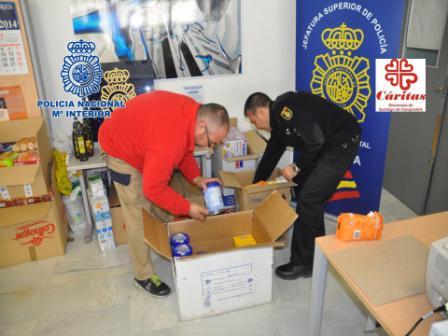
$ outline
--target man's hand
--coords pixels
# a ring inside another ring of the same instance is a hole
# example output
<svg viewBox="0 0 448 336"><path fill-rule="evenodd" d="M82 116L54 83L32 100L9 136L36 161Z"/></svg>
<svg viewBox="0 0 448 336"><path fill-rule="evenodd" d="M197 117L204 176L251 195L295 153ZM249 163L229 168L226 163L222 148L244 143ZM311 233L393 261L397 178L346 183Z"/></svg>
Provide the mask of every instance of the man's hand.
<svg viewBox="0 0 448 336"><path fill-rule="evenodd" d="M199 205L194 203L190 203L190 208L188 214L191 218L202 221L205 221L206 217L207 217L208 213L207 209Z"/></svg>
<svg viewBox="0 0 448 336"><path fill-rule="evenodd" d="M221 184L219 185L222 185L221 181L219 179L215 178L207 178L199 176L193 180L193 182L196 186L204 191L207 187L207 183L212 182L217 182Z"/></svg>
<svg viewBox="0 0 448 336"><path fill-rule="evenodd" d="M288 181L292 181L293 178L297 176L300 171L300 169L294 164L290 164L282 169L282 174Z"/></svg>

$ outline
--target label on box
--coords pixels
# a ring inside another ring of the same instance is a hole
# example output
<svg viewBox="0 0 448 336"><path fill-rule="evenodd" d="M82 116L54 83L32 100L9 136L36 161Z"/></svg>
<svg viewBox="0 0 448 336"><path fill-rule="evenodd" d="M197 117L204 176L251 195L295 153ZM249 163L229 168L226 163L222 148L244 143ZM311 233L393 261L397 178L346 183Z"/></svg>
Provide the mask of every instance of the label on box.
<svg viewBox="0 0 448 336"><path fill-rule="evenodd" d="M253 280L252 270L253 266L252 264L247 264L234 267L205 272L201 274L202 286L202 294L204 298L203 303L204 307L210 307L217 301L221 301L244 295L249 295L253 290L252 282Z"/></svg>
<svg viewBox="0 0 448 336"><path fill-rule="evenodd" d="M15 228L16 234L14 239L18 241L23 245L40 246L45 238L50 238L55 231L56 228L54 224L46 220L43 220L23 225Z"/></svg>
<svg viewBox="0 0 448 336"><path fill-rule="evenodd" d="M226 195L228 196L223 196L223 200L225 208L226 207L231 207L235 206L235 196L233 195Z"/></svg>
<svg viewBox="0 0 448 336"><path fill-rule="evenodd" d="M25 184L24 187L25 196L28 197L32 197L33 195L32 187L31 184Z"/></svg>
<svg viewBox="0 0 448 336"><path fill-rule="evenodd" d="M1 198L4 200L9 200L11 199L10 195L6 186L0 186L0 190Z"/></svg>

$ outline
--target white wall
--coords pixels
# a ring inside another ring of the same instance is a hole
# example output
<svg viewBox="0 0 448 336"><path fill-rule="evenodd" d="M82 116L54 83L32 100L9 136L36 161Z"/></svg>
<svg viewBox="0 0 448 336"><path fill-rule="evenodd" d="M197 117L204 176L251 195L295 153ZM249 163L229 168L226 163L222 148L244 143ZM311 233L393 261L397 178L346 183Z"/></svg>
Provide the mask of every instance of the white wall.
<svg viewBox="0 0 448 336"><path fill-rule="evenodd" d="M243 106L248 95L255 91L262 91L274 98L278 95L288 90L294 89L295 67L295 0L242 0L242 74L225 76L185 79L160 80L156 82L156 88L182 93L182 88L187 85L201 84L204 89L204 102L216 102L225 106L228 110L231 117L238 117L241 128L245 130L250 127L243 117ZM60 74L63 58L68 53L66 47L67 43L75 39L71 23L70 0L26 0L31 18L33 33L37 47L39 62L42 71L45 92L48 100L73 100L73 95L67 93L63 90ZM58 132L70 133L72 120L62 119L52 119L52 125L53 133Z"/></svg>

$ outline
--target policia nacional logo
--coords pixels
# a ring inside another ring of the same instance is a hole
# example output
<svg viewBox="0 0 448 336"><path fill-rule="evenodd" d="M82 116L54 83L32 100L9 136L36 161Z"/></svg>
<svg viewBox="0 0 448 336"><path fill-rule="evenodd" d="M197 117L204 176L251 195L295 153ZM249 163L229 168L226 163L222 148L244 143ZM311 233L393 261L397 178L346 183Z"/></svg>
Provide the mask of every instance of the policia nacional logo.
<svg viewBox="0 0 448 336"><path fill-rule="evenodd" d="M284 119L288 121L291 120L292 116L293 116L293 112L287 107L284 107L282 111L280 112L280 116Z"/></svg>
<svg viewBox="0 0 448 336"><path fill-rule="evenodd" d="M100 90L100 86L102 74L102 71L98 56L91 55L95 48L95 44L92 42L88 42L81 39L79 41L68 43L67 48L72 54L69 56L65 56L63 66L60 74L63 80L64 90L83 98Z"/></svg>
<svg viewBox="0 0 448 336"><path fill-rule="evenodd" d="M112 70L104 72L104 80L108 83L101 88L101 101L118 101L123 102L123 105L132 98L136 96L135 90L135 86L132 84L127 82L130 76L129 70L115 68ZM105 108L112 112L113 108Z"/></svg>
<svg viewBox="0 0 448 336"><path fill-rule="evenodd" d="M368 71L370 68L370 61L366 57L356 56L352 56L352 52L358 49L364 41L364 32L360 29L354 29L347 27L343 22L339 27L333 28L328 28L323 31L321 37L322 41L327 48L331 50L331 55L328 53L316 56L314 63L315 66L310 86L312 93L323 97L352 113L360 123L365 121L366 115L364 111L371 93Z"/></svg>

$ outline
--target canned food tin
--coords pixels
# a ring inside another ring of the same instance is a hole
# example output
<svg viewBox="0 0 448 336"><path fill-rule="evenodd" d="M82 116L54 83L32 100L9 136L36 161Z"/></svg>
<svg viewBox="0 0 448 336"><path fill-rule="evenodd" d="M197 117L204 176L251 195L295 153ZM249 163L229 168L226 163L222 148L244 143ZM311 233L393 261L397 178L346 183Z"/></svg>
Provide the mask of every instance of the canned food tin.
<svg viewBox="0 0 448 336"><path fill-rule="evenodd" d="M172 248L172 252L174 257L180 257L191 256L192 254L192 248L187 244L182 244Z"/></svg>
<svg viewBox="0 0 448 336"><path fill-rule="evenodd" d="M171 246L175 247L176 246L183 244L188 244L189 242L189 236L185 233L176 233L171 236L170 241Z"/></svg>
<svg viewBox="0 0 448 336"><path fill-rule="evenodd" d="M222 212L224 208L223 198L222 196L220 184L219 182L209 182L205 191L204 192L204 197L205 201L209 214L217 214Z"/></svg>

